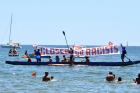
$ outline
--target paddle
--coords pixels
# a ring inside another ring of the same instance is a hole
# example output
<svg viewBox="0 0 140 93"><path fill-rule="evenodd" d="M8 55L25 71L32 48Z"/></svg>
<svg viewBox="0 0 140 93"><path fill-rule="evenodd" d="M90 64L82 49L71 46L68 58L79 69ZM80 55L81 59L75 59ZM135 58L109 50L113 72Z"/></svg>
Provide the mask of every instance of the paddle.
<svg viewBox="0 0 140 93"><path fill-rule="evenodd" d="M67 46L67 47L69 51L69 47L66 36L64 31L62 31L65 38L65 39Z"/></svg>
<svg viewBox="0 0 140 93"><path fill-rule="evenodd" d="M67 47L69 51L69 46L67 40L66 35L64 31L62 31L65 38L65 39L67 46ZM73 66L73 62L71 62L69 66Z"/></svg>
<svg viewBox="0 0 140 93"><path fill-rule="evenodd" d="M130 61L128 62L132 62L131 59L126 56L124 57L126 58Z"/></svg>

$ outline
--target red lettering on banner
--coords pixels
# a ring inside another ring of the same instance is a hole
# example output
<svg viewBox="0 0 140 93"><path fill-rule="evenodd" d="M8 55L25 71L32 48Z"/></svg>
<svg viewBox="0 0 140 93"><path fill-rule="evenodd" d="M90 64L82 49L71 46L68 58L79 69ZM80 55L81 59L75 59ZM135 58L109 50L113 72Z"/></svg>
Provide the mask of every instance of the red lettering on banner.
<svg viewBox="0 0 140 93"><path fill-rule="evenodd" d="M99 54L102 54L102 48L99 48Z"/></svg>
<svg viewBox="0 0 140 93"><path fill-rule="evenodd" d="M69 54L69 50L67 49L65 49L65 54Z"/></svg>
<svg viewBox="0 0 140 93"><path fill-rule="evenodd" d="M105 54L104 47L102 49L102 53Z"/></svg>
<svg viewBox="0 0 140 93"><path fill-rule="evenodd" d="M113 53L113 47L111 47L110 50L111 53Z"/></svg>
<svg viewBox="0 0 140 93"><path fill-rule="evenodd" d="M60 53L59 49L55 49L55 54L59 54Z"/></svg>
<svg viewBox="0 0 140 93"><path fill-rule="evenodd" d="M92 55L96 55L96 48L92 48Z"/></svg>
<svg viewBox="0 0 140 93"><path fill-rule="evenodd" d="M42 53L42 48L40 48L40 52Z"/></svg>
<svg viewBox="0 0 140 93"><path fill-rule="evenodd" d="M83 50L81 50L80 53L80 55L83 55Z"/></svg>
<svg viewBox="0 0 140 93"><path fill-rule="evenodd" d="M64 49L60 49L60 53L62 54L66 54L64 52L65 50Z"/></svg>
<svg viewBox="0 0 140 93"><path fill-rule="evenodd" d="M55 48L50 48L50 54L55 54L54 49Z"/></svg>
<svg viewBox="0 0 140 93"><path fill-rule="evenodd" d="M118 46L114 46L114 53L117 53L119 51L117 47Z"/></svg>
<svg viewBox="0 0 140 93"><path fill-rule="evenodd" d="M46 48L46 54L49 54L48 48Z"/></svg>
<svg viewBox="0 0 140 93"><path fill-rule="evenodd" d="M47 54L45 52L45 48L41 48L41 53L42 55Z"/></svg>
<svg viewBox="0 0 140 93"><path fill-rule="evenodd" d="M86 50L86 55L90 55L90 49L88 47Z"/></svg>
<svg viewBox="0 0 140 93"><path fill-rule="evenodd" d="M105 49L105 54L109 54L109 50L106 46Z"/></svg>
<svg viewBox="0 0 140 93"><path fill-rule="evenodd" d="M96 50L96 54L100 54L100 50L99 49L101 48L97 48Z"/></svg>

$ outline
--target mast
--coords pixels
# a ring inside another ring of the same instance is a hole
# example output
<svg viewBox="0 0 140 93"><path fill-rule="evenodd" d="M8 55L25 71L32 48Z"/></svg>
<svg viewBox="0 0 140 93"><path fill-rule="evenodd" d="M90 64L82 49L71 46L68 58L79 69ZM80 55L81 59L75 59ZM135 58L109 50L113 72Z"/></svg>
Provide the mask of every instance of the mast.
<svg viewBox="0 0 140 93"><path fill-rule="evenodd" d="M11 40L11 36L12 24L12 17L13 15L11 13L11 17L10 28L9 39L9 45Z"/></svg>

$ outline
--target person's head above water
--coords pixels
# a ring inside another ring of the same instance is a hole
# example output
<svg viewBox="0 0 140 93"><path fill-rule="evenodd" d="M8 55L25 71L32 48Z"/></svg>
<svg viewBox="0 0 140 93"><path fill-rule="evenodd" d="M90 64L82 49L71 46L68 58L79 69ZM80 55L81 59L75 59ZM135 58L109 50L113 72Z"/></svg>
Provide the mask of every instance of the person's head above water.
<svg viewBox="0 0 140 93"><path fill-rule="evenodd" d="M45 72L45 76L48 76L49 73L47 72Z"/></svg>
<svg viewBox="0 0 140 93"><path fill-rule="evenodd" d="M118 77L118 81L122 81L122 78L120 77Z"/></svg>
<svg viewBox="0 0 140 93"><path fill-rule="evenodd" d="M110 72L108 73L111 75L114 73Z"/></svg>
<svg viewBox="0 0 140 93"><path fill-rule="evenodd" d="M138 78L140 78L140 72L138 75Z"/></svg>

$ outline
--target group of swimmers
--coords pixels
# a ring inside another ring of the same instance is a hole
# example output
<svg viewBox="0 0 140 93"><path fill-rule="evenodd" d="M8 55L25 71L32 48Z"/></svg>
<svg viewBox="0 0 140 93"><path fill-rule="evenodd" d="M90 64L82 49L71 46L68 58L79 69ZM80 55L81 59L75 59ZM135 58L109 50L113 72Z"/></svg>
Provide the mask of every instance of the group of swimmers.
<svg viewBox="0 0 140 93"><path fill-rule="evenodd" d="M15 55L18 54L18 53L15 47L13 47L13 48L9 50L9 54Z"/></svg>
<svg viewBox="0 0 140 93"><path fill-rule="evenodd" d="M110 82L118 80L116 81L118 82L122 82L122 78L120 77L116 78L115 74L112 73L114 72L109 72L107 76L106 77L106 81ZM52 76L49 77L48 75L50 74L47 72L44 73L46 74L42 77L42 81L50 81L54 79L54 77ZM136 79L133 79L134 83L139 84L140 84L140 73L139 73ZM32 76L35 77L36 77L36 72L32 72Z"/></svg>
<svg viewBox="0 0 140 93"><path fill-rule="evenodd" d="M115 73L114 75L113 72L109 72L107 76L106 77L106 81L110 81L109 82L117 80L117 82L121 82L123 80L121 79L123 78L119 77L116 79ZM134 81L134 82L138 84L140 84L140 73L139 73L137 78L132 80Z"/></svg>

